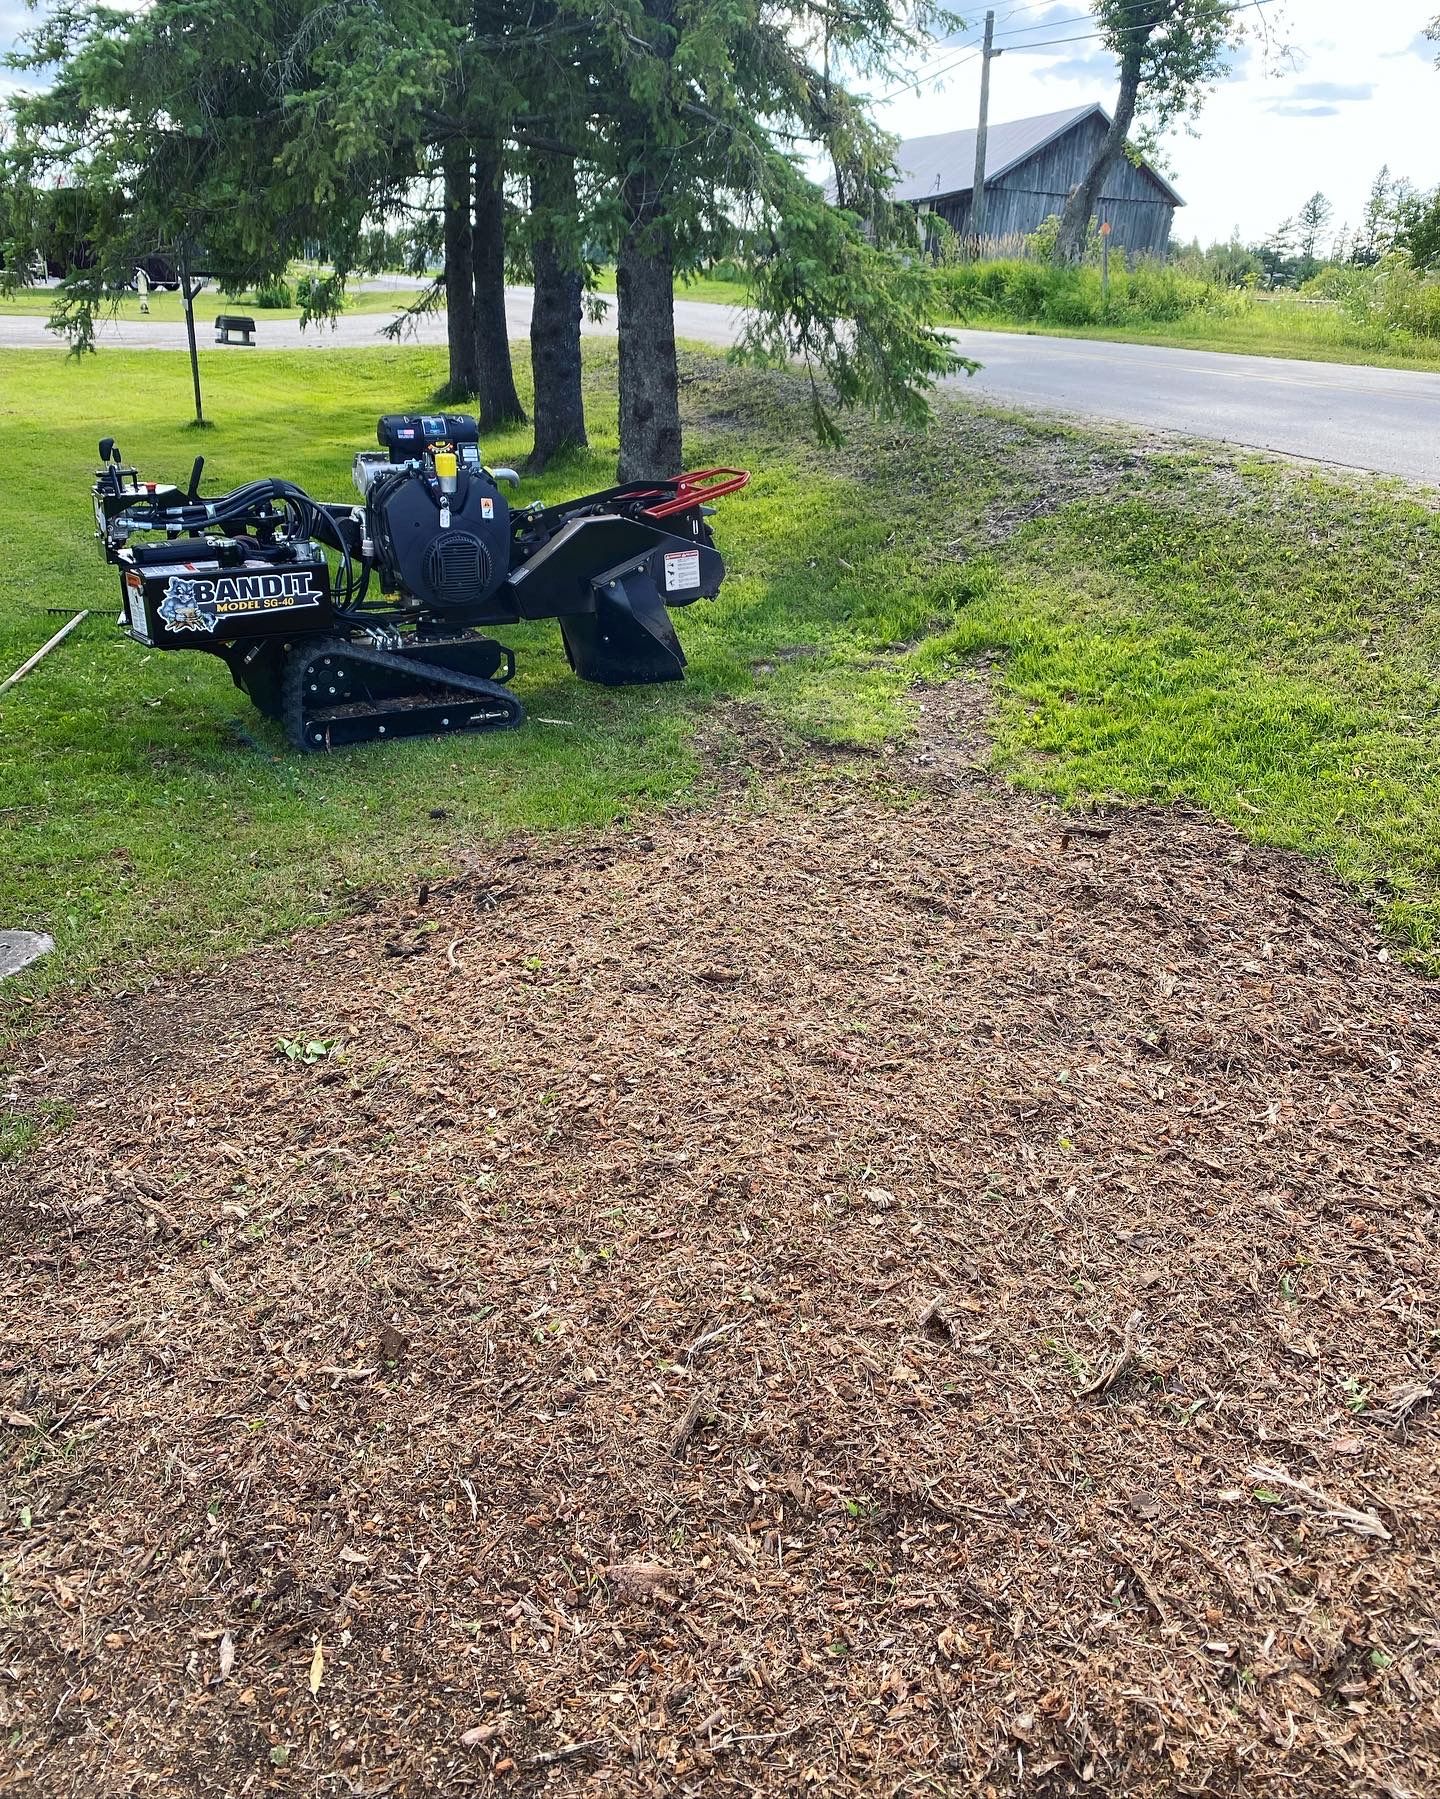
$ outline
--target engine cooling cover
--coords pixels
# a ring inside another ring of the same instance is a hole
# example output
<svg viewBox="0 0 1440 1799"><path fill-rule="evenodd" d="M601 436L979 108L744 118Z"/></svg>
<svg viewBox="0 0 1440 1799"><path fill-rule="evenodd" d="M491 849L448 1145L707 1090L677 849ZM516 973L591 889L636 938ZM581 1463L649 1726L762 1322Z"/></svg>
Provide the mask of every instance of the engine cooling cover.
<svg viewBox="0 0 1440 1799"><path fill-rule="evenodd" d="M484 470L461 468L448 503L449 524L442 524L442 497L437 482L411 466L378 476L371 484L366 497L368 534L372 541L384 591L407 593L427 608L457 621L481 612L509 572L511 532L508 504Z"/></svg>

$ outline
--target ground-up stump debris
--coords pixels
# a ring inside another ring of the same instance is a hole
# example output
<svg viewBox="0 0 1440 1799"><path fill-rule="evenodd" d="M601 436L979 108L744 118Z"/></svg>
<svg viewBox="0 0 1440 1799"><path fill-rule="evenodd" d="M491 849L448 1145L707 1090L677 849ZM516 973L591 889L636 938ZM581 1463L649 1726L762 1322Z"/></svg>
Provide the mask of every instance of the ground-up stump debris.
<svg viewBox="0 0 1440 1799"><path fill-rule="evenodd" d="M1194 814L1116 812L1082 835L1049 806L975 777L938 781L901 804L835 772L571 847L523 843L430 893L125 1000L82 1003L26 1048L7 1106L69 1120L0 1172L7 1285L0 1381L4 1484L0 1635L0 1790L43 1794L799 1793L1420 1795L1440 1790L1439 994L1388 958L1366 917L1308 868Z"/></svg>

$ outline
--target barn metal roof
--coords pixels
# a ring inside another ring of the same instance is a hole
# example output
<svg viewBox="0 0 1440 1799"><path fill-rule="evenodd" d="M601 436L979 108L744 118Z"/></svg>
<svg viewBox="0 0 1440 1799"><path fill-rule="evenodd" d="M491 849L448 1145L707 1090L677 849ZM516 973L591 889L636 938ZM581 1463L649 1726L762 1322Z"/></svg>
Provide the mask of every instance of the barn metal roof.
<svg viewBox="0 0 1440 1799"><path fill-rule="evenodd" d="M972 128L907 140L899 145L896 158L901 175L891 193L894 199L908 201L932 200L971 191L973 185L977 130ZM1098 114L1108 127L1111 118L1097 102L1086 105L1015 121L990 124L986 152L986 180L998 180L1089 115ZM1177 191L1147 162L1142 166L1177 206L1185 204Z"/></svg>

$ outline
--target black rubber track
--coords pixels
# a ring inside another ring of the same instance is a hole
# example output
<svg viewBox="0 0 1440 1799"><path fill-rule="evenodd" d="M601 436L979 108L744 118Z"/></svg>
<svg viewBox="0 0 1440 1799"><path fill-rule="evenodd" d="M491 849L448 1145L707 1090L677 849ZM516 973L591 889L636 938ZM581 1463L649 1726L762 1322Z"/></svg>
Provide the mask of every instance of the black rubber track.
<svg viewBox="0 0 1440 1799"><path fill-rule="evenodd" d="M326 638L289 650L282 683L282 722L292 746L309 754L384 737L514 728L525 720L524 706L503 686L492 681L341 638ZM374 668L402 681L414 691L406 696L368 701L354 698L344 682L333 700L327 692L325 705L307 705L310 674L327 656L344 666ZM485 699L498 715L473 723L473 714L452 726L438 722L417 729L416 700L463 711L467 700ZM344 710L344 743L332 746L326 714Z"/></svg>

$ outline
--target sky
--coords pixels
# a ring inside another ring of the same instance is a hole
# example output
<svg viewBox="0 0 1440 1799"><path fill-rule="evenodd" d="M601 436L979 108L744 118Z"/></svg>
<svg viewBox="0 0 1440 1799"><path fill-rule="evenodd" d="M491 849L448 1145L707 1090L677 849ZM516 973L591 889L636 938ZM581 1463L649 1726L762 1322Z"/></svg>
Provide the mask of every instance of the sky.
<svg viewBox="0 0 1440 1799"><path fill-rule="evenodd" d="M1262 238L1319 189L1335 206L1334 227L1358 222L1373 177L1383 163L1424 190L1440 185L1440 47L1423 38L1423 26L1440 8L1440 0L1264 0L1248 9L1257 21L1284 12L1278 35L1295 47L1293 57L1275 64L1252 45L1206 104L1191 133L1174 132L1166 142L1167 172L1187 203L1176 219L1177 239ZM991 118L1005 121L1097 101L1113 107L1118 80L1115 62L1092 37L1086 0L994 0L998 42L1006 53L992 64ZM969 44L978 38L985 11L966 0L948 0L955 10L978 21L914 69L928 78L878 107L879 121L901 137L943 132L976 122L980 64ZM30 16L22 0L0 0L0 58L11 46ZM0 68L0 94L17 83Z"/></svg>
<svg viewBox="0 0 1440 1799"><path fill-rule="evenodd" d="M1261 239L1319 189L1335 206L1334 228L1359 220L1372 179L1382 164L1427 190L1440 184L1440 46L1423 38L1424 26L1440 9L1438 0L1285 0L1282 38L1294 46L1294 57L1271 67L1254 44L1194 121L1194 135L1173 132L1165 142L1167 173L1187 203L1176 216L1175 238L1208 242L1238 231L1246 241ZM997 44L1008 49L991 67L991 120L1013 120L1095 101L1113 109L1119 79L1115 61L1092 39L1086 0L994 0ZM943 132L976 123L980 64L977 58L888 102L876 114L885 128L903 137ZM959 41L915 68L932 73L963 56L982 33L984 8L948 0L955 10L979 23L956 35ZM1252 11L1257 20L1282 11L1282 0Z"/></svg>

